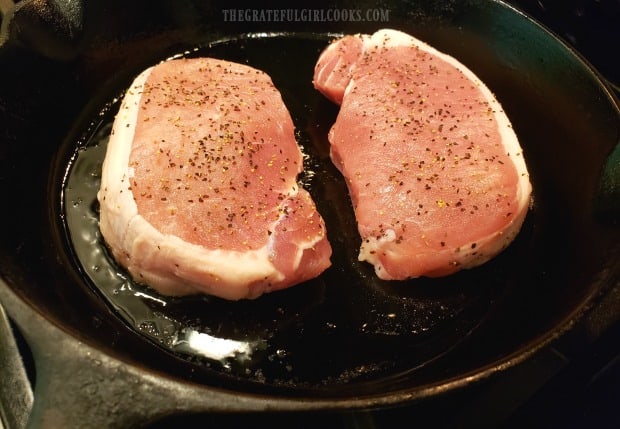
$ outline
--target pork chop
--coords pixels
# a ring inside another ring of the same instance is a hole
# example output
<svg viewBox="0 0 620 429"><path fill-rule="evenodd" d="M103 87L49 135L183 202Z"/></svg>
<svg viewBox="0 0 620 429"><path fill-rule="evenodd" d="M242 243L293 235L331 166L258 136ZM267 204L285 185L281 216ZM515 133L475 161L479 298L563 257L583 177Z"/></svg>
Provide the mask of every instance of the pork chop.
<svg viewBox="0 0 620 429"><path fill-rule="evenodd" d="M521 147L509 120L491 91L467 68L455 59L404 33L392 30L382 30L370 35L349 35L332 42L321 54L316 64L313 81L315 87L331 100L340 105L338 116L328 135L332 160L346 179L362 241L358 259L372 263L379 278L399 280L423 276L434 277L449 275L461 269L477 266L492 258L509 245L520 229L528 210L531 187Z"/></svg>
<svg viewBox="0 0 620 429"><path fill-rule="evenodd" d="M101 232L115 259L130 272L134 279L168 295L179 295L204 293L232 300L257 297L263 293L282 289L316 277L330 265L331 248L327 240L324 224L309 193L298 185L297 177L303 168L301 151L295 139L293 122L278 91L267 74L248 66L210 58L167 60L146 70L137 77L127 92L115 120L102 169L101 187L99 191Z"/></svg>

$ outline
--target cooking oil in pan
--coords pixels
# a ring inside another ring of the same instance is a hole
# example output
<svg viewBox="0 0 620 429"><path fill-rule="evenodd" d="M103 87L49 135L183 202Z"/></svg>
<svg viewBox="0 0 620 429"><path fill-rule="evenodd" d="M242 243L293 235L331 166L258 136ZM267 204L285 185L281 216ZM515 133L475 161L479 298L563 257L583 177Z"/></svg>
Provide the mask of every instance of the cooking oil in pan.
<svg viewBox="0 0 620 429"><path fill-rule="evenodd" d="M208 296L166 297L135 281L112 258L99 232L97 192L99 187L101 167L119 99L115 98L95 112L96 121L84 126L84 138L77 143L68 165L64 186L64 207L66 227L76 261L76 266L90 284L128 325L160 347L195 365L264 384L318 386L373 379L415 370L439 358L460 342L481 321L499 290L494 285L505 284L501 263L491 263L484 269L458 274L449 278L390 283L377 280L370 267L357 261L359 239L345 182L330 161L327 131L335 119L338 110L312 88L312 72L315 60L329 39L286 34L228 40L191 51L191 56L204 55L245 63L266 71L279 89L295 123L296 135L304 153L306 172L300 181L311 193L325 221L333 250L332 267L312 281L250 301L230 302Z"/></svg>

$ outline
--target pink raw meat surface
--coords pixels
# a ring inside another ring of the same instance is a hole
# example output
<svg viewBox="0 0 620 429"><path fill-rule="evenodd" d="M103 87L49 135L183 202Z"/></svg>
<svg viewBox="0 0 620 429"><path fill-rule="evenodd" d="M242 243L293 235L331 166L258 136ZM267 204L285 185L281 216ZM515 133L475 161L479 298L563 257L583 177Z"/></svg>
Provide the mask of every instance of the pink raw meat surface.
<svg viewBox="0 0 620 429"><path fill-rule="evenodd" d="M510 244L520 230L529 206L531 187L522 151L509 120L491 91L468 69L455 59L404 33L392 30L382 30L370 35L349 35L332 42L319 57L314 74L314 86L331 100L340 105L339 114L329 133L332 160L346 179L362 240L358 259L372 263L379 278L389 280L400 280L422 276L439 277L482 264L495 256Z"/></svg>
<svg viewBox="0 0 620 429"><path fill-rule="evenodd" d="M295 139L293 122L278 91L267 74L248 66L210 58L167 60L146 70L137 77L126 94L114 123L103 166L101 186L98 196L100 203L100 229L116 260L127 269L137 281L147 284L163 294L178 295L204 293L232 300L257 297L263 293L285 288L316 277L330 265L331 248L327 240L324 224L308 192L298 186L297 177L303 168L301 151Z"/></svg>

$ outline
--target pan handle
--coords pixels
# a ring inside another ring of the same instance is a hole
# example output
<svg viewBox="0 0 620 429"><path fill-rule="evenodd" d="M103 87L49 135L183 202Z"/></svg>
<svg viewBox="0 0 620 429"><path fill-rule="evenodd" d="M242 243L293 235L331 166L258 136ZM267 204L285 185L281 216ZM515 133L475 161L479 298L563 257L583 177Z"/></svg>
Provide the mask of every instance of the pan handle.
<svg viewBox="0 0 620 429"><path fill-rule="evenodd" d="M33 399L33 394L22 357L9 320L3 307L0 304L0 367L5 378L0 382L0 428L5 427L17 429L21 429L25 428L32 407Z"/></svg>
<svg viewBox="0 0 620 429"><path fill-rule="evenodd" d="M599 187L595 204L595 210L599 217L605 221L614 225L620 224L620 140L612 152L608 157L603 167L602 174L599 181Z"/></svg>
<svg viewBox="0 0 620 429"><path fill-rule="evenodd" d="M178 380L117 359L77 339L51 323L19 297L0 278L0 302L25 338L32 351L35 367L34 401L31 414L27 417L27 429L65 429L70 428L93 429L116 429L141 428L164 417L185 414L217 412L263 412L274 406L273 399L251 395L243 395L233 392ZM289 409L293 410L301 405L298 401L290 400ZM286 400L278 404L287 408Z"/></svg>
<svg viewBox="0 0 620 429"><path fill-rule="evenodd" d="M618 129L617 144L605 161L600 179L599 178L597 196L594 201L594 207L595 211L603 221L616 225L620 225L620 126ZM620 86L609 79L602 77L601 79L610 92L610 97L616 106L620 106Z"/></svg>

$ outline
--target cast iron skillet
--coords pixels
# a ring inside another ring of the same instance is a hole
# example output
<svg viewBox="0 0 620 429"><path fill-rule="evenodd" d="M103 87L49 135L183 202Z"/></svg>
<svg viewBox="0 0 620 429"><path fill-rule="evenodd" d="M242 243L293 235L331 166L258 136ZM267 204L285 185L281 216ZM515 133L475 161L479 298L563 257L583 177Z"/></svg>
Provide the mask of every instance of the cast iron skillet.
<svg viewBox="0 0 620 429"><path fill-rule="evenodd" d="M36 365L35 402L30 427L135 427L165 415L186 412L283 410L296 411L370 408L401 404L455 390L516 365L568 331L609 291L619 286L618 151L620 124L617 101L595 72L567 46L520 13L497 1L439 2L386 2L389 22L228 22L223 15L230 2L131 2L111 2L80 11L84 23L73 30L81 37L50 39L45 47L37 46L37 31L9 28L23 43L2 47L0 174L2 240L0 244L0 298L32 347ZM209 298L167 299L131 282L107 256L96 229L97 206L94 200L100 156L118 99L136 74L149 65L175 55L209 55L247 63L270 73L294 118L311 174L302 177L323 213L334 249L334 266L315 281L250 302L231 303ZM482 267L443 279L388 283L377 281L368 267L355 261L357 238L344 183L328 160L326 134L338 110L311 88L312 69L317 56L330 39L341 33L371 32L383 26L403 30L460 59L488 84L505 108L520 139L531 174L535 195L523 229L514 243L496 259ZM249 345L251 353L221 359L198 354L178 342L189 330ZM378 8L356 3L355 10ZM329 6L313 2L312 10ZM352 8L344 1L337 8Z"/></svg>

